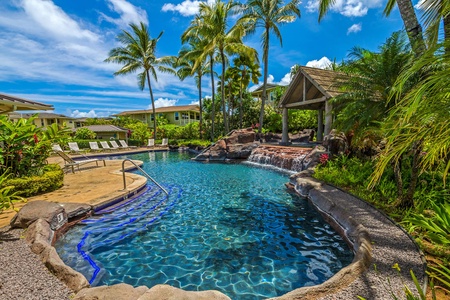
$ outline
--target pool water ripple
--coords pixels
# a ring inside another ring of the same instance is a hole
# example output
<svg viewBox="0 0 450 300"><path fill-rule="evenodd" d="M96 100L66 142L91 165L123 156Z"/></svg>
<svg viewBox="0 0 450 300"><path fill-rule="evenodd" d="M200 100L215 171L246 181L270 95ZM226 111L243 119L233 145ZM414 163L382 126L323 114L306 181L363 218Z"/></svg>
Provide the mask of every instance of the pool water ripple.
<svg viewBox="0 0 450 300"><path fill-rule="evenodd" d="M217 164L203 164L190 161L188 155L175 153L153 153L131 157L144 161L144 170L166 187L171 187L171 198L166 202L161 200L162 195L151 189L138 199L111 214L87 222L70 230L57 244L57 251L66 263L82 273L89 279L93 273L93 268L76 252L76 247L86 232L97 232L86 239L84 249L101 269L93 284L98 285L125 282L135 286L144 285L167 284L187 290L201 290L216 289L236 300L259 299L278 296L299 287L320 284L352 261L353 255L343 240L322 218L307 201L287 192L282 186L289 178L277 172L241 165ZM158 203L158 208L166 214L148 211ZM151 224L141 225L155 217Z"/></svg>

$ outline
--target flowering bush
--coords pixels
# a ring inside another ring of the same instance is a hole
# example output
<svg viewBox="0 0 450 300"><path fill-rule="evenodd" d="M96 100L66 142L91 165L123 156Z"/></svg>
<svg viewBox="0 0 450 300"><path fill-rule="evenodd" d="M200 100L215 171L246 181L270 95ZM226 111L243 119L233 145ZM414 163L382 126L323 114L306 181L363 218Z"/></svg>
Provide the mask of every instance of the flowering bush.
<svg viewBox="0 0 450 300"><path fill-rule="evenodd" d="M329 155L326 153L322 153L324 154L321 154L319 158L319 162L323 165L327 165L325 164L327 163L329 159Z"/></svg>

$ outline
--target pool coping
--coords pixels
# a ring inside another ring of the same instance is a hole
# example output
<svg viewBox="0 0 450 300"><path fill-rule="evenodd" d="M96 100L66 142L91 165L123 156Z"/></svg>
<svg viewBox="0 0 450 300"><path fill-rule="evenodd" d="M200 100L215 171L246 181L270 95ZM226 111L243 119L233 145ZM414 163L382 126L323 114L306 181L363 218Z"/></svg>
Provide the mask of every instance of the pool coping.
<svg viewBox="0 0 450 300"><path fill-rule="evenodd" d="M373 241L369 230L363 225L357 222L345 208L338 205L335 200L327 195L331 189L338 190L347 196L354 197L343 191L319 181L311 177L313 170L308 170L292 175L288 185L300 195L307 198L322 215L326 220L354 249L355 257L352 263L348 266L342 269L328 280L321 284L313 286L296 289L281 296L269 299L275 300L312 299L328 299L327 296L332 296L339 293L343 289L349 286L362 275L369 272L370 266L373 260ZM147 179L142 185L132 190L126 196L110 198L96 205L106 207L127 198L131 195L139 193L145 187ZM426 285L426 277L425 273L426 263L423 254L409 235L404 230L402 231L414 245L420 254L423 274L416 274L421 282ZM63 282L76 292L87 287L86 284L69 285L62 275L54 274ZM62 263L67 269L64 273L78 273L87 281L84 276L63 263L58 255L59 260L56 265L58 266ZM400 228L397 224L384 214L381 214L394 226ZM38 236L40 233L27 232L27 235L31 235ZM134 167L127 167L126 172L136 168ZM55 267L50 266L46 263L50 270L55 270ZM134 153L146 152L149 150L142 150ZM121 169L115 172L121 174ZM138 174L133 174L135 175L146 178ZM117 155L117 153L111 153L111 155ZM47 245L49 246L54 249L53 245ZM403 292L403 285L400 287ZM37 242L42 242L38 238Z"/></svg>

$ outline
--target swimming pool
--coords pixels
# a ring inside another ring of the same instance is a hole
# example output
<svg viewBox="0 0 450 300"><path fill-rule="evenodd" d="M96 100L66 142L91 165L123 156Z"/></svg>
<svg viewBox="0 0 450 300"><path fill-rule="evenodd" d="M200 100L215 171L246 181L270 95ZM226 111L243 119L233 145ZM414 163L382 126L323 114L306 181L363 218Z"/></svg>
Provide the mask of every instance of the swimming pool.
<svg viewBox="0 0 450 300"><path fill-rule="evenodd" d="M130 158L144 161L143 169L171 192L168 200L152 183L142 196L110 214L95 217L72 229L54 245L64 262L83 274L94 285L113 284L124 282L135 286L144 285L167 284L187 290L219 290L235 300L258 299L278 296L299 287L320 284L352 262L353 254L340 236L322 218L307 201L288 192L283 186L288 180L288 176L279 172L238 164L205 164L191 161L189 155L184 153L152 152L130 156Z"/></svg>

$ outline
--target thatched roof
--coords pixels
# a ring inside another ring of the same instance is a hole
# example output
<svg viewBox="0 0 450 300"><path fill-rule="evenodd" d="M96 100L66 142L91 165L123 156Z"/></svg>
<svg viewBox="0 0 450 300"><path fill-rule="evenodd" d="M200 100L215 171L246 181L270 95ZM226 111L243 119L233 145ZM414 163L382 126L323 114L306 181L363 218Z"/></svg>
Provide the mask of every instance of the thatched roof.
<svg viewBox="0 0 450 300"><path fill-rule="evenodd" d="M20 110L54 110L53 106L33 101L32 101L17 97L1 93L0 94L0 114Z"/></svg>
<svg viewBox="0 0 450 300"><path fill-rule="evenodd" d="M288 88L285 92L278 106L283 107L303 109L318 109L324 106L325 101L338 95L341 94L336 84L338 78L341 74L334 71L301 66Z"/></svg>

